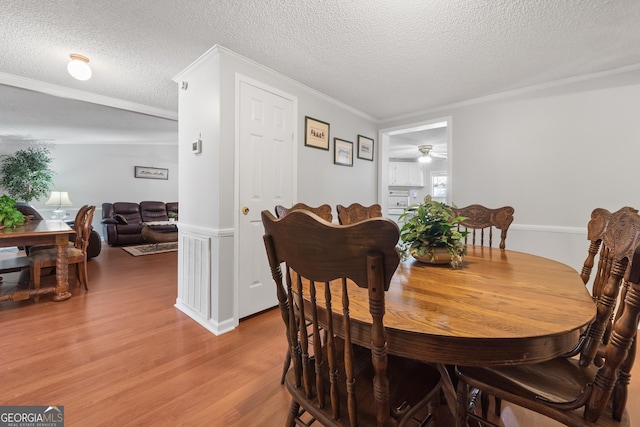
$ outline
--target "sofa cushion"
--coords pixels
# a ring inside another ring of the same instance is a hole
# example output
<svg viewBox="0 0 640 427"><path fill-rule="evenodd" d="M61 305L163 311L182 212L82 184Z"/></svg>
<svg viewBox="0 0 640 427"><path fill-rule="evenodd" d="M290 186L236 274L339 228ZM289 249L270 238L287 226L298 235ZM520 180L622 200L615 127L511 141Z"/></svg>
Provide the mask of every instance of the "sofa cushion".
<svg viewBox="0 0 640 427"><path fill-rule="evenodd" d="M125 217L128 224L139 224L143 221L140 212L140 207L138 203L126 202L117 202L113 204L113 216L119 214Z"/></svg>
<svg viewBox="0 0 640 427"><path fill-rule="evenodd" d="M143 222L162 221L167 221L168 217L165 203L158 201L141 201L140 204L140 209L142 220Z"/></svg>

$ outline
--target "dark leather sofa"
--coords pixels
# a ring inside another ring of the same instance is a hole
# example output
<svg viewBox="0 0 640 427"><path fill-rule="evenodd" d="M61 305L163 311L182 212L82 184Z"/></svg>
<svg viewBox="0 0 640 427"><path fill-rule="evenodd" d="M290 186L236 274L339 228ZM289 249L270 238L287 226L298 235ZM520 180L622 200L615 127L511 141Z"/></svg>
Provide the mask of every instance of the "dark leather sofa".
<svg viewBox="0 0 640 427"><path fill-rule="evenodd" d="M144 201L139 203L131 202L102 203L102 222L104 231L103 235L109 246L123 246L141 244L147 243L142 236L143 222L160 221L167 221L169 218L169 212L174 212L177 216L178 212L178 202ZM165 232L175 232L177 228L173 225L165 226L154 226L154 231Z"/></svg>

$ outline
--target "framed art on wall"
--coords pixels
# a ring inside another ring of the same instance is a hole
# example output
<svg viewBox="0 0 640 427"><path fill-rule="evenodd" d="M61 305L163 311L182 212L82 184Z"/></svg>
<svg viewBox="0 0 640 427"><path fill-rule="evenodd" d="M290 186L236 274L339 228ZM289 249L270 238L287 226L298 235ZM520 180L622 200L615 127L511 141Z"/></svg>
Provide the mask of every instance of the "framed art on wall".
<svg viewBox="0 0 640 427"><path fill-rule="evenodd" d="M362 135L358 135L358 149L357 158L361 159L373 161L374 140L370 138L366 137Z"/></svg>
<svg viewBox="0 0 640 427"><path fill-rule="evenodd" d="M147 167L139 166L135 166L135 172L134 174L135 178L158 179L168 180L168 169L164 168Z"/></svg>
<svg viewBox="0 0 640 427"><path fill-rule="evenodd" d="M348 141L337 138L334 138L334 164L348 166L353 166L353 143Z"/></svg>
<svg viewBox="0 0 640 427"><path fill-rule="evenodd" d="M327 150L329 150L329 132L330 124L307 116L305 116L305 146Z"/></svg>

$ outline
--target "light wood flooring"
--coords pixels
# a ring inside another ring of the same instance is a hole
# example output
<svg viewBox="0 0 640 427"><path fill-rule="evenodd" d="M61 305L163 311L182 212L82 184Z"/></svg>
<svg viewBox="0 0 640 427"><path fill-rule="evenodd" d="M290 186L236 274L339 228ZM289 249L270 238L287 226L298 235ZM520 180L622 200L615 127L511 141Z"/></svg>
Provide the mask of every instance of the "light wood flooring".
<svg viewBox="0 0 640 427"><path fill-rule="evenodd" d="M235 331L216 337L173 306L177 293L177 252L135 257L118 248L104 246L100 255L89 263L89 292L77 287L71 276L72 299L56 303L47 295L38 301L6 302L0 304L0 405L63 405L67 427L102 426L283 426L289 408L289 396L280 379L285 346L283 325L278 310L271 310L242 321ZM532 417L515 408L505 408L505 426L551 426L556 424L537 416ZM632 381L629 404L632 423L640 423L640 380ZM0 293L18 280L18 273L5 274ZM636 368L635 376L640 375L640 368ZM14 255L2 252L1 257Z"/></svg>

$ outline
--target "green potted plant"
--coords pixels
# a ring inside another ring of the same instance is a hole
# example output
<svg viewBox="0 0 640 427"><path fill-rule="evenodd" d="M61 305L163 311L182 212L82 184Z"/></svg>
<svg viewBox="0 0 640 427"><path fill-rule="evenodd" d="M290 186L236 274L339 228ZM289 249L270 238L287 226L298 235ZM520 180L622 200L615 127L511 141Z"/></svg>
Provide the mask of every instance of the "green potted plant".
<svg viewBox="0 0 640 427"><path fill-rule="evenodd" d="M458 230L457 224L464 221L465 217L456 217L449 206L443 203L431 200L431 196L426 196L423 203L409 206L399 218L401 224L399 249L404 259L410 255L422 262L435 263L450 263L455 268L459 267L466 252L466 246L462 240L469 232Z"/></svg>
<svg viewBox="0 0 640 427"><path fill-rule="evenodd" d="M168 214L169 221L177 221L178 219L178 214L176 212L172 211L171 210Z"/></svg>
<svg viewBox="0 0 640 427"><path fill-rule="evenodd" d="M13 199L29 203L33 200L48 195L50 189L52 185L52 180L54 172L48 167L52 160L50 156L50 152L48 148L43 146L34 146L16 151L13 155L4 155L0 156L0 184Z"/></svg>
<svg viewBox="0 0 640 427"><path fill-rule="evenodd" d="M0 228L9 227L15 227L15 225L22 224L24 223L24 217L22 213L16 208L16 202L10 197L6 195L2 195L0 198Z"/></svg>

